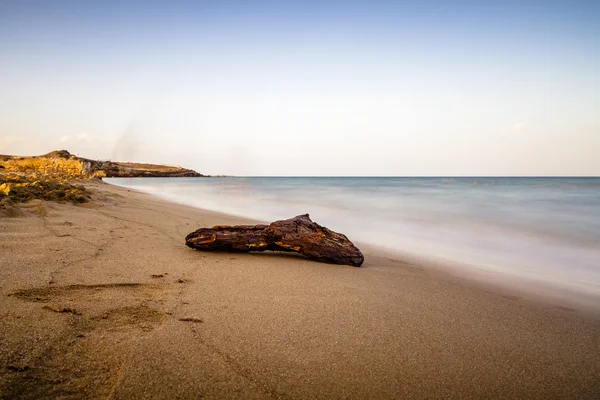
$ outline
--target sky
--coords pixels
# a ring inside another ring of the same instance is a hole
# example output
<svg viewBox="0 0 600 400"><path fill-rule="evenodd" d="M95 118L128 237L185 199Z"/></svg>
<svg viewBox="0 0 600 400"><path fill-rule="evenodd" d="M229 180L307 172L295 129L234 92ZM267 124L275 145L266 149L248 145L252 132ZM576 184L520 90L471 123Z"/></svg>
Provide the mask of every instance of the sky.
<svg viewBox="0 0 600 400"><path fill-rule="evenodd" d="M61 148L86 158L182 165L207 174L275 176L387 176L600 175L600 1L376 1L100 1L57 1L0 0L0 154L37 155Z"/></svg>

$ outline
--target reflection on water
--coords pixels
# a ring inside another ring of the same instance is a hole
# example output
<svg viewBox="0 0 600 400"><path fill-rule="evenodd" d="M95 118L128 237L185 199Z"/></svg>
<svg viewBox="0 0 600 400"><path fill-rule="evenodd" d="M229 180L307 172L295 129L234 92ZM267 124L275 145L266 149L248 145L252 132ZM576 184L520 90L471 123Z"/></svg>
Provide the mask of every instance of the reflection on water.
<svg viewBox="0 0 600 400"><path fill-rule="evenodd" d="M589 292L600 293L600 178L284 178L128 178L105 179L110 183L152 193L180 203L266 221L287 218L308 212L312 219L337 231L345 233L353 241L379 245L394 250L428 255L476 265L481 268L500 270L545 281L558 283Z"/></svg>

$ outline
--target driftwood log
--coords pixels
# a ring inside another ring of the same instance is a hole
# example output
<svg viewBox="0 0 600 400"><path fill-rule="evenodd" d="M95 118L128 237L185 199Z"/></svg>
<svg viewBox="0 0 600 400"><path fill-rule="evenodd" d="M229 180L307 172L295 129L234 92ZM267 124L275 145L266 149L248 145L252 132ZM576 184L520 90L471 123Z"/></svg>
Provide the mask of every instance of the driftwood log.
<svg viewBox="0 0 600 400"><path fill-rule="evenodd" d="M350 265L358 267L363 263L364 257L358 248L344 235L330 230L315 223L305 214L290 219L277 221L267 225L214 226L213 228L201 228L189 234L186 238L186 245L197 250L208 251L246 252L271 250L276 251L298 252L313 260L328 263Z"/></svg>

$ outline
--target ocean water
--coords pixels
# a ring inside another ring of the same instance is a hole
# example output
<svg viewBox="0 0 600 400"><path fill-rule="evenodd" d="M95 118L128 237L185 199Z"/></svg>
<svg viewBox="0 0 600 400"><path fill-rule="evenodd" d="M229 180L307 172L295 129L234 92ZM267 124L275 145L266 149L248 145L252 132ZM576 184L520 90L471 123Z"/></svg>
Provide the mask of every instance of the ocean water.
<svg viewBox="0 0 600 400"><path fill-rule="evenodd" d="M252 177L246 178L117 178L104 179L109 183L153 194L179 203L270 222L308 213L314 221L347 235L352 241L384 247L388 250L454 262L482 269L548 283L600 296L600 178L463 178L323 177Z"/></svg>

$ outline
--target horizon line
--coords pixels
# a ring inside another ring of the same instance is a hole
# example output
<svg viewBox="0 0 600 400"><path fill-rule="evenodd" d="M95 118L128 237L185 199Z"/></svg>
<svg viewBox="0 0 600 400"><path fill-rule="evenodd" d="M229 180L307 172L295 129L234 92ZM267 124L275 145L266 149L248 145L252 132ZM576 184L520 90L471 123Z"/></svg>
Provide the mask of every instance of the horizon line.
<svg viewBox="0 0 600 400"><path fill-rule="evenodd" d="M215 175L206 175L202 177L174 177L177 178L260 178L437 178L441 179L466 178L593 178L600 178L600 175L233 175L217 174ZM152 177L132 177L135 178L154 178Z"/></svg>

